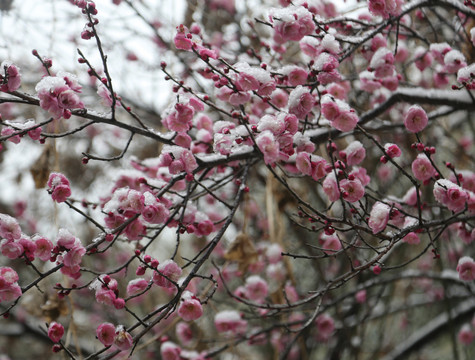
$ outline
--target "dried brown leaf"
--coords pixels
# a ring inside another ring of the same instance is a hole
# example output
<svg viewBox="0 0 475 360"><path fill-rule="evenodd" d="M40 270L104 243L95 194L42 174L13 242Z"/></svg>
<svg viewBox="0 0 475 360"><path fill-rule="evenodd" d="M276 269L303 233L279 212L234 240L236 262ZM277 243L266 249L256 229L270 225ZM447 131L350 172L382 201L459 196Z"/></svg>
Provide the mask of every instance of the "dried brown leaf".
<svg viewBox="0 0 475 360"><path fill-rule="evenodd" d="M225 254L225 259L230 261L234 261L238 263L239 269L241 271L244 273L250 265L256 262L258 258L258 254L249 236L242 233L237 236L229 250Z"/></svg>

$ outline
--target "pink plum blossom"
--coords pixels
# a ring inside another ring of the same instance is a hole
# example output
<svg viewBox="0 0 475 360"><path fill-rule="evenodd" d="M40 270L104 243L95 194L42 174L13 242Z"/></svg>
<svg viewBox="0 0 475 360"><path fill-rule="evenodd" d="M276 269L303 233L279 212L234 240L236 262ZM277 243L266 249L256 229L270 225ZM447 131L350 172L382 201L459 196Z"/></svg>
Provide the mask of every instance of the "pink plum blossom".
<svg viewBox="0 0 475 360"><path fill-rule="evenodd" d="M394 69L395 69L394 64L394 57L392 51L384 47L380 47L374 54L372 58L370 63L370 67L374 72L376 78L382 78L393 75Z"/></svg>
<svg viewBox="0 0 475 360"><path fill-rule="evenodd" d="M148 281L142 278L141 278L130 280L127 286L127 295L129 296L133 296L143 292L148 286Z"/></svg>
<svg viewBox="0 0 475 360"><path fill-rule="evenodd" d="M404 118L404 124L408 131L415 133L422 131L426 127L428 123L428 117L425 111L421 107L417 105L412 105L407 111Z"/></svg>
<svg viewBox="0 0 475 360"><path fill-rule="evenodd" d="M329 201L333 202L337 201L340 197L340 192L338 186L337 180L334 172L330 172L325 178L325 179L322 184L323 185L323 189L329 200Z"/></svg>
<svg viewBox="0 0 475 360"><path fill-rule="evenodd" d="M436 200L440 203L444 205L450 210L457 212L462 210L465 208L466 204L469 199L469 195L466 191L456 184L453 183L449 180L444 179L440 179L434 184L434 188L433 193Z"/></svg>
<svg viewBox="0 0 475 360"><path fill-rule="evenodd" d="M174 43L176 48L181 50L190 51L191 51L193 43L191 39L191 33L188 37L188 29L183 25L181 25L177 27L177 33L174 38Z"/></svg>
<svg viewBox="0 0 475 360"><path fill-rule="evenodd" d="M189 323L183 322L179 322L176 326L175 331L176 335L182 345L188 346L193 342L194 336L193 331Z"/></svg>
<svg viewBox="0 0 475 360"><path fill-rule="evenodd" d="M339 153L346 159L346 163L351 166L352 165L356 165L361 163L364 159L366 155L366 151L361 142L357 141L352 141L346 148L346 149Z"/></svg>
<svg viewBox="0 0 475 360"><path fill-rule="evenodd" d="M331 126L339 130L344 132L348 132L354 129L358 123L359 119L356 113L352 111L344 111L339 113L339 114L335 119L331 120Z"/></svg>
<svg viewBox="0 0 475 360"><path fill-rule="evenodd" d="M344 179L340 181L340 187L343 193L343 198L347 201L352 203L357 201L359 200L364 196L365 192L364 187L358 179L348 180L350 179Z"/></svg>
<svg viewBox="0 0 475 360"><path fill-rule="evenodd" d="M325 116L328 120L332 121L336 119L340 115L341 111L339 106L338 105L331 96L324 96L321 101L321 109L323 116Z"/></svg>
<svg viewBox="0 0 475 360"><path fill-rule="evenodd" d="M68 251L67 252L63 257L63 264L67 267L73 268L77 266L81 263L82 259L86 252L86 249L79 243L78 243Z"/></svg>
<svg viewBox="0 0 475 360"><path fill-rule="evenodd" d="M327 163L325 159L317 155L309 154L306 152L299 152L296 157L296 163L297 169L305 175L311 176L316 181L324 177L327 173L326 166L327 168Z"/></svg>
<svg viewBox="0 0 475 360"><path fill-rule="evenodd" d="M164 223L167 219L169 215L169 211L164 205L160 203L156 203L156 204L145 205L141 212L143 217L148 223L155 224L160 224Z"/></svg>
<svg viewBox="0 0 475 360"><path fill-rule="evenodd" d="M369 10L373 15L377 16L381 16L384 18L388 18L391 16L396 16L400 13L403 2L402 0L368 0L368 6Z"/></svg>
<svg viewBox="0 0 475 360"><path fill-rule="evenodd" d="M51 194L53 200L59 203L65 201L71 194L70 184L68 179L64 175L60 173L51 173L47 182L48 190Z"/></svg>
<svg viewBox="0 0 475 360"><path fill-rule="evenodd" d="M465 344L463 345L468 345L472 343L475 336L471 327L470 324L464 324L460 329L457 336L460 343Z"/></svg>
<svg viewBox="0 0 475 360"><path fill-rule="evenodd" d="M161 344L160 351L161 358L164 360L181 360L182 358L180 355L182 350L179 346L174 343L170 341L165 341L165 342Z"/></svg>
<svg viewBox="0 0 475 360"><path fill-rule="evenodd" d="M312 34L315 29L315 25L312 18L312 14L306 9L302 7L295 8L294 14L292 14L287 11L283 11L284 9L275 10L272 15L274 19L274 41L279 44L289 41L299 41L306 35Z"/></svg>
<svg viewBox="0 0 475 360"><path fill-rule="evenodd" d="M308 89L299 85L290 93L288 102L289 108L289 112L295 116L300 119L304 119L307 114L311 111L315 103L314 96L310 93Z"/></svg>
<svg viewBox="0 0 475 360"><path fill-rule="evenodd" d="M21 235L21 229L16 219L8 215L4 214L0 214L0 236L8 240L16 240L20 239Z"/></svg>
<svg viewBox="0 0 475 360"><path fill-rule="evenodd" d="M264 156L264 160L266 164L271 164L277 161L279 156L279 148L278 144L275 140L274 136L269 130L265 130L265 131L259 134L256 138L256 143L260 150Z"/></svg>
<svg viewBox="0 0 475 360"><path fill-rule="evenodd" d="M98 86L97 94L101 97L103 105L106 106L111 107L113 103L113 98L112 98L110 90L102 83L101 82ZM115 107L121 107L121 103L116 96Z"/></svg>
<svg viewBox="0 0 475 360"><path fill-rule="evenodd" d="M363 186L364 186L368 185L371 181L371 179L369 175L367 175L367 171L366 169L362 167L358 167L354 166L352 171L350 172L349 176L353 176L360 181Z"/></svg>
<svg viewBox="0 0 475 360"><path fill-rule="evenodd" d="M115 331L115 336L113 342L115 346L119 349L123 351L127 350L131 348L133 344L133 340L131 335L126 331L123 325L118 325Z"/></svg>
<svg viewBox="0 0 475 360"><path fill-rule="evenodd" d="M321 341L327 341L331 336L332 335L335 328L334 320L333 319L330 315L326 314L321 314L323 315L318 316L316 320L317 332L318 339Z"/></svg>
<svg viewBox="0 0 475 360"><path fill-rule="evenodd" d="M327 235L323 233L320 238L321 243L321 247L322 247L324 252L328 255L332 255L339 251L342 247L340 239L335 234L331 235Z"/></svg>
<svg viewBox="0 0 475 360"><path fill-rule="evenodd" d="M402 153L398 145L390 143L386 143L384 146L386 153L390 158L395 158L400 157Z"/></svg>
<svg viewBox="0 0 475 360"><path fill-rule="evenodd" d="M0 134L3 137L8 137L8 139L7 140L15 144L19 144L21 141L21 139L17 132L12 128L8 127L3 127Z"/></svg>
<svg viewBox="0 0 475 360"><path fill-rule="evenodd" d="M4 75L0 75L0 91L5 92L12 92L17 90L20 86L21 80L20 69L9 61L3 61L0 67L5 71Z"/></svg>
<svg viewBox="0 0 475 360"><path fill-rule="evenodd" d="M421 71L422 71L431 65L433 60L433 57L430 51L429 51L425 48L421 46L417 48L416 49L414 53L415 63L415 64L417 68Z"/></svg>
<svg viewBox="0 0 475 360"><path fill-rule="evenodd" d="M265 280L260 277L261 276L256 275L252 275L246 279L245 286L245 294L247 298L256 301L261 301L267 296L268 292L268 286Z"/></svg>
<svg viewBox="0 0 475 360"><path fill-rule="evenodd" d="M168 288L174 288L172 281L176 282L182 274L182 270L174 261L169 259L160 264L157 268L157 270L153 275L153 280L155 284L161 287Z"/></svg>
<svg viewBox="0 0 475 360"><path fill-rule="evenodd" d="M0 249L3 255L7 257L12 260L21 257L24 252L24 249L22 245L18 242L14 242L10 240L3 240L1 243Z"/></svg>
<svg viewBox="0 0 475 360"><path fill-rule="evenodd" d="M242 72L237 75L236 82L236 87L237 87L239 91L249 91L258 90L260 85L259 86L259 81L253 76L244 72Z"/></svg>
<svg viewBox="0 0 475 360"><path fill-rule="evenodd" d="M472 258L468 256L463 256L465 257L460 258L458 262L456 269L459 274L459 278L464 281L471 281L475 279L475 262Z"/></svg>
<svg viewBox="0 0 475 360"><path fill-rule="evenodd" d="M404 242L412 245L416 245L420 243L420 239L417 233L413 232L409 232L402 240Z"/></svg>
<svg viewBox="0 0 475 360"><path fill-rule="evenodd" d="M80 90L80 86L75 86L73 90L67 83L64 78L60 77L46 76L36 85L35 89L40 100L40 106L56 118L69 118L71 114L70 110L80 108L84 108L84 105L77 94ZM73 78L72 74L70 77Z"/></svg>
<svg viewBox="0 0 475 360"><path fill-rule="evenodd" d="M243 319L238 311L234 310L224 310L219 312L215 315L214 322L217 332L229 332L235 334L241 334L245 332L247 327L247 321Z"/></svg>
<svg viewBox="0 0 475 360"><path fill-rule="evenodd" d="M307 80L308 75L307 71L300 67L295 65L290 65L283 67L279 72L286 76L287 79L287 83L291 86L296 86L305 84Z"/></svg>
<svg viewBox="0 0 475 360"><path fill-rule="evenodd" d="M355 298L358 303L362 304L366 302L367 296L367 291L364 289L359 291L355 294Z"/></svg>
<svg viewBox="0 0 475 360"><path fill-rule="evenodd" d="M64 326L59 323L53 321L53 322L49 324L48 331L48 336L54 343L58 343L61 339L64 334Z"/></svg>
<svg viewBox="0 0 475 360"><path fill-rule="evenodd" d="M0 267L0 303L4 301L11 301L15 300L22 295L22 291L20 286L16 283L19 279L18 275L15 270L9 267Z"/></svg>
<svg viewBox="0 0 475 360"><path fill-rule="evenodd" d="M436 173L435 169L428 158L425 154L419 154L416 159L412 163L411 168L415 178L419 180L424 181L431 179Z"/></svg>
<svg viewBox="0 0 475 360"><path fill-rule="evenodd" d="M371 211L369 220L368 224L374 234L381 232L386 226L388 222L391 208L386 204L380 202L376 202L373 206Z"/></svg>
<svg viewBox="0 0 475 360"><path fill-rule="evenodd" d="M464 55L459 51L454 49L453 49L449 51L444 55L444 68L446 72L451 73L457 73L459 69L460 69L467 66L466 60Z"/></svg>
<svg viewBox="0 0 475 360"><path fill-rule="evenodd" d="M195 320L199 318L203 315L203 311L201 303L191 292L185 291L182 295L180 303L178 307L178 314L183 320L187 321L191 321Z"/></svg>
<svg viewBox="0 0 475 360"><path fill-rule="evenodd" d="M113 344L114 342L115 332L115 328L113 324L109 323L102 323L97 327L96 331L96 335L99 341L105 346L109 346Z"/></svg>

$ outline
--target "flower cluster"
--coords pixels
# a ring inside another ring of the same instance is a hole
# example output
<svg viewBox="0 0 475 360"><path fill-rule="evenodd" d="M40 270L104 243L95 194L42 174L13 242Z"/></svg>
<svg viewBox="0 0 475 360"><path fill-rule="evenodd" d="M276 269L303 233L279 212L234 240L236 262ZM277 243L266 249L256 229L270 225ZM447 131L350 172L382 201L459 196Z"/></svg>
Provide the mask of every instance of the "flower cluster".
<svg viewBox="0 0 475 360"><path fill-rule="evenodd" d="M11 92L15 91L20 87L21 81L20 69L15 65L9 61L3 61L0 66L5 71L4 75L0 75L0 91L5 92Z"/></svg>
<svg viewBox="0 0 475 360"><path fill-rule="evenodd" d="M46 76L36 85L35 89L40 100L40 105L43 109L48 111L52 116L58 119L62 117L66 119L71 118L71 110L84 108L84 105L77 94L81 92L81 87L74 75L66 73L58 73L57 76Z"/></svg>
<svg viewBox="0 0 475 360"><path fill-rule="evenodd" d="M18 299L22 295L22 291L20 287L17 282L19 279L18 274L12 268L8 267L0 267L0 302L7 301L12 301Z"/></svg>
<svg viewBox="0 0 475 360"><path fill-rule="evenodd" d="M51 173L48 179L47 183L48 189L54 201L60 203L65 201L71 194L71 190L69 181L63 174L59 173Z"/></svg>

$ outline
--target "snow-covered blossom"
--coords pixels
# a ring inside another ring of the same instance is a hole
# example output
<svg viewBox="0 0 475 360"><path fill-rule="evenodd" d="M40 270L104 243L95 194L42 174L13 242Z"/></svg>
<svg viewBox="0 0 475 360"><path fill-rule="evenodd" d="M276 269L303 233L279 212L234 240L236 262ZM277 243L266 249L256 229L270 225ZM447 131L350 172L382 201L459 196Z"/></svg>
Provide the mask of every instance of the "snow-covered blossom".
<svg viewBox="0 0 475 360"><path fill-rule="evenodd" d="M384 18L388 18L391 16L396 16L400 13L403 2L402 0L368 0L368 6L369 10L373 15L377 16L381 16Z"/></svg>
<svg viewBox="0 0 475 360"><path fill-rule="evenodd" d="M374 234L381 232L386 226L388 222L391 208L388 205L381 202L376 202L373 206L371 211L369 220L368 224Z"/></svg>
<svg viewBox="0 0 475 360"><path fill-rule="evenodd" d="M422 71L428 67L432 64L433 58L432 53L425 48L421 46L418 46L414 52L415 64L417 68L421 71Z"/></svg>
<svg viewBox="0 0 475 360"><path fill-rule="evenodd" d="M340 44L335 38L335 36L329 33L326 33L322 39L320 44L322 49L322 50L334 55L338 55L340 53L341 49Z"/></svg>
<svg viewBox="0 0 475 360"><path fill-rule="evenodd" d="M340 156L344 157L346 159L346 163L351 166L352 165L356 165L361 163L364 159L366 155L366 151L361 142L357 141L352 141L346 148L340 152Z"/></svg>
<svg viewBox="0 0 475 360"><path fill-rule="evenodd" d="M337 201L340 197L340 192L338 186L337 180L334 172L332 170L325 178L325 179L322 184L323 188L323 189L329 200L329 201L333 202Z"/></svg>
<svg viewBox="0 0 475 360"><path fill-rule="evenodd" d="M15 270L9 267L0 267L0 303L4 301L11 301L15 300L22 295L22 291L20 286L18 284L19 277Z"/></svg>
<svg viewBox="0 0 475 360"><path fill-rule="evenodd" d="M278 71L280 73L286 76L287 82L290 86L296 86L305 84L307 80L308 74L308 72L304 69L303 68L296 65L287 65Z"/></svg>
<svg viewBox="0 0 475 360"><path fill-rule="evenodd" d="M371 70L372 70L377 78L382 78L393 75L394 69L395 69L394 62L394 57L392 51L384 47L380 47L374 54L371 60L370 65Z"/></svg>
<svg viewBox="0 0 475 360"><path fill-rule="evenodd" d="M295 115L298 119L304 119L307 114L311 111L315 103L315 97L310 93L308 88L299 85L290 93L288 103L290 113Z"/></svg>
<svg viewBox="0 0 475 360"><path fill-rule="evenodd" d="M178 307L178 314L183 320L187 321L191 321L195 320L199 318L203 315L203 311L201 303L198 298L197 298L189 291L184 291L181 298L181 301Z"/></svg>
<svg viewBox="0 0 475 360"><path fill-rule="evenodd" d="M468 345L472 343L475 336L471 327L470 324L464 324L460 329L457 336L459 341L464 345Z"/></svg>
<svg viewBox="0 0 475 360"><path fill-rule="evenodd" d="M130 281L129 282L127 286L127 295L130 296L136 295L144 291L148 286L148 281L142 278L138 278Z"/></svg>
<svg viewBox="0 0 475 360"><path fill-rule="evenodd" d="M74 86L71 88L67 83L64 77L50 76L46 76L36 85L35 89L40 100L40 106L56 118L70 118L72 109L84 108L84 105L77 94L81 91L79 86Z"/></svg>
<svg viewBox="0 0 475 360"><path fill-rule="evenodd" d="M274 9L271 13L271 15L274 20L274 41L279 44L289 41L299 41L306 35L312 34L315 29L315 25L313 21L312 15L308 10L300 6L290 9L286 8L282 9Z"/></svg>
<svg viewBox="0 0 475 360"><path fill-rule="evenodd" d="M51 173L47 182L48 189L51 194L53 200L59 203L65 201L71 194L70 184L68 179L64 175L60 173L55 173Z"/></svg>
<svg viewBox="0 0 475 360"><path fill-rule="evenodd" d="M475 63L469 65L458 70L457 75L457 81L462 84L466 85L470 90L475 84L475 75L474 77L475 71Z"/></svg>
<svg viewBox="0 0 475 360"><path fill-rule="evenodd" d="M181 360L182 358L180 355L182 350L179 346L174 343L170 341L166 341L161 344L160 351L161 358L164 360Z"/></svg>
<svg viewBox="0 0 475 360"><path fill-rule="evenodd" d="M4 72L4 76L0 74L0 91L5 92L12 92L17 90L20 86L21 80L20 69L10 61L6 60L1 63L0 68L0 72L3 68Z"/></svg>
<svg viewBox="0 0 475 360"><path fill-rule="evenodd" d="M123 351L131 348L133 344L133 340L131 335L126 331L123 325L118 325L115 331L115 336L113 342L116 347Z"/></svg>
<svg viewBox="0 0 475 360"><path fill-rule="evenodd" d="M467 66L466 60L465 57L460 51L454 49L447 52L444 57L444 67L446 72L451 73L455 73L460 69L466 66Z"/></svg>
<svg viewBox="0 0 475 360"><path fill-rule="evenodd" d="M47 261L50 260L51 255L51 251L53 248L53 243L48 239L42 236L37 235L32 238L35 242L36 246L35 251L35 257L38 258L43 261Z"/></svg>
<svg viewBox="0 0 475 360"><path fill-rule="evenodd" d="M279 144L275 139L273 134L269 130L265 130L265 131L259 134L256 138L256 143L258 147L264 156L264 160L266 164L271 164L277 161L279 156Z"/></svg>
<svg viewBox="0 0 475 360"><path fill-rule="evenodd" d="M338 116L335 117L335 119L331 120L331 126L341 131L346 132L352 131L356 126L359 120L358 116L355 112L350 110L351 111L344 111L340 112Z"/></svg>
<svg viewBox="0 0 475 360"><path fill-rule="evenodd" d="M445 63L444 62L444 58L447 53L452 50L451 46L447 43L445 42L443 43L431 43L429 47L429 49L434 58L441 64Z"/></svg>
<svg viewBox="0 0 475 360"><path fill-rule="evenodd" d="M467 281L473 281L475 278L475 262L472 258L468 256L464 256L459 259L458 264L456 269L459 274L459 278L462 280Z"/></svg>
<svg viewBox="0 0 475 360"><path fill-rule="evenodd" d="M238 311L234 310L224 310L219 312L215 315L214 322L217 332L229 332L235 334L241 334L245 332L247 327L247 321L243 319Z"/></svg>
<svg viewBox="0 0 475 360"><path fill-rule="evenodd" d="M161 156L160 154L161 165L168 167L171 174L178 174L184 171L188 174L191 174L198 166L197 162L192 152L188 149L183 148L178 146L164 146L163 150Z"/></svg>
<svg viewBox="0 0 475 360"><path fill-rule="evenodd" d="M252 300L257 301L261 301L267 296L268 292L268 287L267 282L258 275L252 275L246 279L245 286L245 293L246 297Z"/></svg>
<svg viewBox="0 0 475 360"><path fill-rule="evenodd" d="M469 194L463 189L449 180L445 179L438 179L434 185L433 193L436 200L440 203L444 205L450 210L456 212L460 211L464 209L469 198Z"/></svg>
<svg viewBox="0 0 475 360"><path fill-rule="evenodd" d="M4 214L0 214L0 237L4 238L11 241L20 239L21 235L21 229L16 219L9 215Z"/></svg>
<svg viewBox="0 0 475 360"><path fill-rule="evenodd" d="M384 146L386 153L390 158L395 158L400 157L402 153L398 145L391 143L386 143Z"/></svg>

